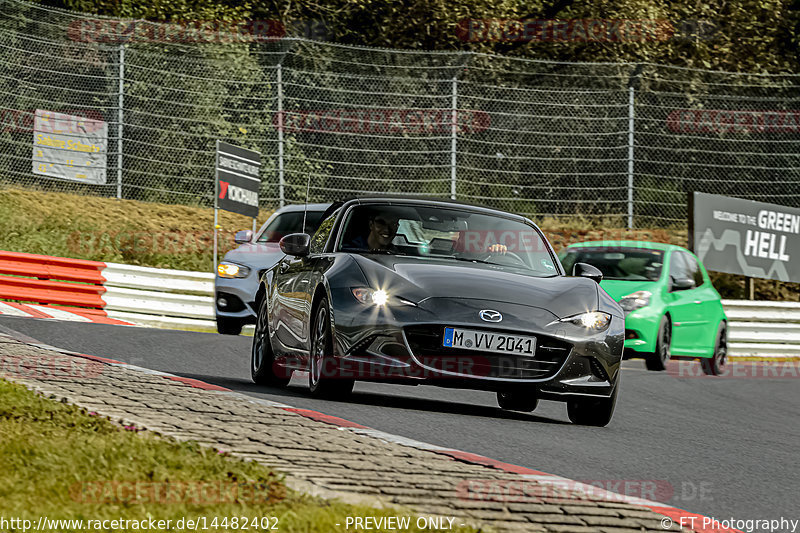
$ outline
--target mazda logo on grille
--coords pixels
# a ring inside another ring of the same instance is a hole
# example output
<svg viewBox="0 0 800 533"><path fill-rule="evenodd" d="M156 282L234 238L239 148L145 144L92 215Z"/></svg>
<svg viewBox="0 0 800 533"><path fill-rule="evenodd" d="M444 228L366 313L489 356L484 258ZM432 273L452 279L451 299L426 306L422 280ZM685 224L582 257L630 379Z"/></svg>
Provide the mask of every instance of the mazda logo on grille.
<svg viewBox="0 0 800 533"><path fill-rule="evenodd" d="M498 322L502 321L502 315L500 312L493 310L481 310L479 313L480 318L485 321L490 322Z"/></svg>

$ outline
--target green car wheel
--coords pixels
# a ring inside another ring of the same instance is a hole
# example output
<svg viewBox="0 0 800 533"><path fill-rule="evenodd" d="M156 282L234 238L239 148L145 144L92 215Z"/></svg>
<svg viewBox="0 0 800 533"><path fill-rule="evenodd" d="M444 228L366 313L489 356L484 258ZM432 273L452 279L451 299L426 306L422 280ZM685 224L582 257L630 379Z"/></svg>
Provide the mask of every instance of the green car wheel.
<svg viewBox="0 0 800 533"><path fill-rule="evenodd" d="M702 368L705 374L713 376L718 376L723 374L725 370L727 362L727 328L725 323L720 323L718 330L717 340L715 346L714 355L710 358L701 359Z"/></svg>
<svg viewBox="0 0 800 533"><path fill-rule="evenodd" d="M665 316L661 319L656 342L656 351L646 356L646 365L648 370L657 371L662 371L666 370L666 365L670 358L671 334L671 326L669 318Z"/></svg>

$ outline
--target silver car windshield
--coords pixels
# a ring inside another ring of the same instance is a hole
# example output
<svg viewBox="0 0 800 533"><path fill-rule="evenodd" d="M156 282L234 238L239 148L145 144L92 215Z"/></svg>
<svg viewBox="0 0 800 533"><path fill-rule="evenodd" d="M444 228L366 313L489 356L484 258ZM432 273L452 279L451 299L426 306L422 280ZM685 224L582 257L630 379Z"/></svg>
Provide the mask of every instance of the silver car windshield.
<svg viewBox="0 0 800 533"><path fill-rule="evenodd" d="M366 205L353 208L345 221L337 250L350 253L403 255L438 260L467 261L508 267L529 275L546 276L558 275L553 253L536 228L517 220L454 208L435 208L430 206L396 205Z"/></svg>
<svg viewBox="0 0 800 533"><path fill-rule="evenodd" d="M257 239L257 243L277 242L286 235L293 233L303 232L303 211L293 211L278 214L269 224ZM308 211L306 215L305 233L312 234L315 232L321 221L324 212L320 211Z"/></svg>

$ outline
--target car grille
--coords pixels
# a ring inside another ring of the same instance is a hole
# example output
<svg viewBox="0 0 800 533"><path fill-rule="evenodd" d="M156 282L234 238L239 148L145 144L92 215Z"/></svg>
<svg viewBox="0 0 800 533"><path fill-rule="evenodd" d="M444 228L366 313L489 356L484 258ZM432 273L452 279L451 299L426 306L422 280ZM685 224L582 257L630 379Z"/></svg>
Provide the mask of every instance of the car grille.
<svg viewBox="0 0 800 533"><path fill-rule="evenodd" d="M509 354L502 354L472 350L459 350L442 346L444 331L444 325L422 325L420 326L409 326L404 329L405 335L412 353L416 359L425 366L437 370L446 370L468 377L486 377L506 379L541 379L553 376L563 364L572 349L572 344L546 336L537 336L536 352L534 358Z"/></svg>

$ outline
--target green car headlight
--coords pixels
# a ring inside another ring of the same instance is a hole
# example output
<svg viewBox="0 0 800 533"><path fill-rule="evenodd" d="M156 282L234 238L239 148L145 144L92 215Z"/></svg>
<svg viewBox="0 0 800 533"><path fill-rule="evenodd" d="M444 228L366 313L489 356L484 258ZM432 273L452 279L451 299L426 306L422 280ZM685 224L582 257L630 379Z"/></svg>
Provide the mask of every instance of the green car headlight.
<svg viewBox="0 0 800 533"><path fill-rule="evenodd" d="M652 293L648 291L637 291L627 295L622 298L619 303L623 310L627 313L631 312L649 305Z"/></svg>

